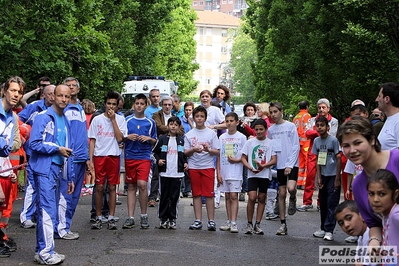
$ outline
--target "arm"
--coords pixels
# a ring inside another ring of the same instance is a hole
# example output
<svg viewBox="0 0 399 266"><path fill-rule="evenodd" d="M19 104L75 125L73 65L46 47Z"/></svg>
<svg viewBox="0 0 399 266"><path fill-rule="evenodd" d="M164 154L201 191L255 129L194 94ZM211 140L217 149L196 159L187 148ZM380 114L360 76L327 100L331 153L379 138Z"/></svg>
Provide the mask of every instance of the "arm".
<svg viewBox="0 0 399 266"><path fill-rule="evenodd" d="M11 150L11 152L15 152L19 150L22 144L22 141L20 136L20 132L18 120L18 116L14 113L13 112L14 122L14 126L13 130L14 130L13 144Z"/></svg>
<svg viewBox="0 0 399 266"><path fill-rule="evenodd" d="M119 144L123 139L123 134L120 129L116 119L116 115L114 111L113 110L109 110L109 113L110 119L112 123L113 128L116 140Z"/></svg>
<svg viewBox="0 0 399 266"><path fill-rule="evenodd" d="M20 104L24 109L27 105L27 100L34 95L35 95L40 92L40 88L39 87L29 92L24 94L24 95L20 100Z"/></svg>
<svg viewBox="0 0 399 266"><path fill-rule="evenodd" d="M248 160L248 156L244 154L242 154L241 159L244 166L248 168L248 170L249 170L254 173L257 174L255 173L259 173L259 170L255 169L249 164Z"/></svg>
<svg viewBox="0 0 399 266"><path fill-rule="evenodd" d="M96 140L97 139L92 138L90 139L89 148L89 157L90 163L89 161L90 166L91 167L89 168L94 170L94 151Z"/></svg>
<svg viewBox="0 0 399 266"><path fill-rule="evenodd" d="M337 162L336 167L336 175L334 183L334 186L335 190L339 190L341 186L341 174L342 162L341 157L341 153L340 151L337 155L336 153L336 158Z"/></svg>
<svg viewBox="0 0 399 266"><path fill-rule="evenodd" d="M369 240L368 244L369 248L374 247L378 248L379 247L381 246L382 242L382 228L380 227L371 227L369 230Z"/></svg>
<svg viewBox="0 0 399 266"><path fill-rule="evenodd" d="M217 175L218 187L221 184L223 184L223 181L220 168L220 156L217 156L216 159L216 171Z"/></svg>

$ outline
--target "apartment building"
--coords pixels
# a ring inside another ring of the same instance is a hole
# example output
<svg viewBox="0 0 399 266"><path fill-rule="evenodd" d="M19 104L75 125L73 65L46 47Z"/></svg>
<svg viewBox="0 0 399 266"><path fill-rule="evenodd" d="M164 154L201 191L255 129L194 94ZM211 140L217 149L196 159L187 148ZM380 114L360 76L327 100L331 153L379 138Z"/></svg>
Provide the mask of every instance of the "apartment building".
<svg viewBox="0 0 399 266"><path fill-rule="evenodd" d="M244 13L248 6L245 0L193 0L192 3L192 8L199 11L216 11L237 17L241 17Z"/></svg>
<svg viewBox="0 0 399 266"><path fill-rule="evenodd" d="M236 29L240 24L240 19L236 17L223 13L215 11L196 11L198 18L195 22L197 32L194 37L197 43L197 51L196 60L200 67L197 71L194 72L194 79L200 82L193 94L196 95L203 90L207 89L211 91L219 84L220 84L222 79L226 77L224 70L229 63L231 55L231 50L233 42L228 37L228 31Z"/></svg>

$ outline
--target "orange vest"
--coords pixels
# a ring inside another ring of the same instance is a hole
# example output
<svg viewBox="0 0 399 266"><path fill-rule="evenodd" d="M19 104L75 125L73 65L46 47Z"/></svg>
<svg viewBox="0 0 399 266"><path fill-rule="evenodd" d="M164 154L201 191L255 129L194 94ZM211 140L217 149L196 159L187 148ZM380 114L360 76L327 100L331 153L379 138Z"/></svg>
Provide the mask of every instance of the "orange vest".
<svg viewBox="0 0 399 266"><path fill-rule="evenodd" d="M303 144L307 142L308 140L306 137L305 132L306 126L311 117L311 115L306 111L308 110L301 109L299 113L295 116L292 122L296 125L299 138L301 144Z"/></svg>

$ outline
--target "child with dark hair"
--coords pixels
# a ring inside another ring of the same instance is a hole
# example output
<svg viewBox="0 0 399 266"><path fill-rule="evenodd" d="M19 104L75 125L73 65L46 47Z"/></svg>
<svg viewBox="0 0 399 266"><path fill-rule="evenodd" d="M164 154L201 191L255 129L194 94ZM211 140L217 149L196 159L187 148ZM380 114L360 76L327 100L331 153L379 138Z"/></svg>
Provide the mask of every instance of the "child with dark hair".
<svg viewBox="0 0 399 266"><path fill-rule="evenodd" d="M367 184L368 196L369 202L373 211L382 217L383 230L382 231L382 247L393 246L399 247L399 186L397 178L391 171L383 169L379 169L370 177Z"/></svg>
<svg viewBox="0 0 399 266"><path fill-rule="evenodd" d="M177 116L173 116L168 119L167 125L168 129L168 134L160 136L156 145L153 150L158 166L160 178L160 199L158 213L160 220L160 224L159 229L176 229L176 221L178 214L177 209L177 205L179 198L181 181L184 176L184 171L188 169L188 166L186 158L184 154L184 139L178 133L181 125L181 121Z"/></svg>
<svg viewBox="0 0 399 266"><path fill-rule="evenodd" d="M312 153L317 155L316 175L318 182L320 202L320 215L321 221L320 230L316 231L313 235L315 237L323 238L324 240L331 241L333 240L333 233L336 222L334 214L334 211L339 202L341 183L341 158L338 140L333 136L329 135L329 126L327 118L323 116L319 116L316 120L316 129L319 135L314 141L312 149Z"/></svg>

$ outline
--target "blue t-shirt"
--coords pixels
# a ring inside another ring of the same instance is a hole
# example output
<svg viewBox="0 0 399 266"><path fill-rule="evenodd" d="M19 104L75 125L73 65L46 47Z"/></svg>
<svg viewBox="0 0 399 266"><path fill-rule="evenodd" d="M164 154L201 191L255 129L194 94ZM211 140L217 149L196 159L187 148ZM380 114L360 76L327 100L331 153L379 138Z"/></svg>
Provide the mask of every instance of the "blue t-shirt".
<svg viewBox="0 0 399 266"><path fill-rule="evenodd" d="M158 111L162 109L161 108L160 105L158 108L151 105L149 105L145 110L145 112L144 113L147 118L151 118L152 119L153 114Z"/></svg>
<svg viewBox="0 0 399 266"><path fill-rule="evenodd" d="M318 157L321 152L326 152L327 154L327 158L325 164L326 165L320 165L321 173L321 175L326 176L335 176L336 174L336 170L337 160L336 155L340 152L339 147L339 141L333 136L329 135L327 138L323 139L321 137L317 137L314 141L314 143L312 149L312 153L318 155Z"/></svg>
<svg viewBox="0 0 399 266"><path fill-rule="evenodd" d="M57 116L55 116L57 128L56 129L56 144L59 146L65 147L66 143L66 133L67 135L66 128L65 120L64 116L55 115ZM52 158L52 163L58 164L59 165L63 165L64 163L64 158L58 151Z"/></svg>
<svg viewBox="0 0 399 266"><path fill-rule="evenodd" d="M138 118L133 115L126 117L127 128L128 132L127 131L127 135L134 134L149 136L154 139L157 139L156 125L155 121L146 117L142 118ZM127 139L125 143L125 159L146 160L150 160L152 151L152 146L149 141L143 142L138 140L134 141Z"/></svg>

